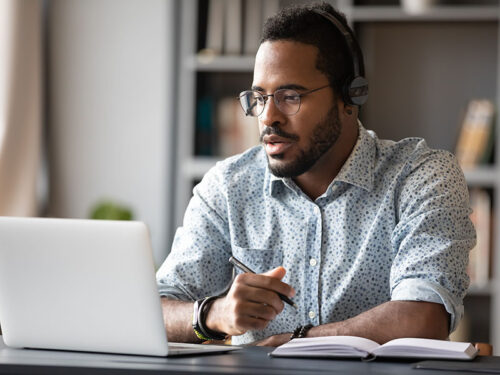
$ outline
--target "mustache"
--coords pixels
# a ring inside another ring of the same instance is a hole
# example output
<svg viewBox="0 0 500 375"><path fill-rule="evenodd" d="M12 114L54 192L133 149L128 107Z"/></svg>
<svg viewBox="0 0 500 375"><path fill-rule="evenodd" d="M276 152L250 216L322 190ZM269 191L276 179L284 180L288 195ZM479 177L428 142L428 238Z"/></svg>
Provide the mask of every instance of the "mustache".
<svg viewBox="0 0 500 375"><path fill-rule="evenodd" d="M260 135L260 140L261 144L263 141L263 137L267 135L275 135L295 141L299 141L299 136L298 136L294 134L288 133L276 126L269 126L264 129L264 130Z"/></svg>

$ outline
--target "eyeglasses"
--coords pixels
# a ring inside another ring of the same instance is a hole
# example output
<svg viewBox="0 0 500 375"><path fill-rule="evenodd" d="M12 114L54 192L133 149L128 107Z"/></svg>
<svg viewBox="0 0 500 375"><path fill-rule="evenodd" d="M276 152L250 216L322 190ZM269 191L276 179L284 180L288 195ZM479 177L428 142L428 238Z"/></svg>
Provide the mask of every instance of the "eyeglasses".
<svg viewBox="0 0 500 375"><path fill-rule="evenodd" d="M253 90L244 91L239 94L238 98L242 108L246 116L251 116L256 117L262 114L266 103L269 97L273 97L274 103L281 112L286 115L294 115L299 111L301 103L301 97L330 86L329 84L324 86L301 93L291 89L278 89L272 94L261 94L260 92Z"/></svg>

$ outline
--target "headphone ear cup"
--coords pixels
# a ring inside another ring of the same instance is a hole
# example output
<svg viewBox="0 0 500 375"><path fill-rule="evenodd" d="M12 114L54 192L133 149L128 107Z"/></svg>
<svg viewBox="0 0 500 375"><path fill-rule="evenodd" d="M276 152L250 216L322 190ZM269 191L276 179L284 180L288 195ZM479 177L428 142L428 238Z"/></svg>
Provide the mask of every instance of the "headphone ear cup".
<svg viewBox="0 0 500 375"><path fill-rule="evenodd" d="M338 15L329 13L320 9L313 9L313 11L329 21L335 27L336 27L343 37L345 41L353 62L353 71L354 79L347 80L345 85L342 88L342 94L343 99L346 104L360 106L366 102L368 95L368 81L363 77L364 73L364 66L362 52L350 29L344 25Z"/></svg>
<svg viewBox="0 0 500 375"><path fill-rule="evenodd" d="M368 82L365 78L361 76L357 76L349 82L344 91L347 98L348 103L359 106L363 105L366 101L368 97Z"/></svg>
<svg viewBox="0 0 500 375"><path fill-rule="evenodd" d="M342 99L346 105L355 105L352 100L349 93L350 93L351 89L350 89L352 81L352 80L350 76L345 82L342 87L342 91L341 93Z"/></svg>

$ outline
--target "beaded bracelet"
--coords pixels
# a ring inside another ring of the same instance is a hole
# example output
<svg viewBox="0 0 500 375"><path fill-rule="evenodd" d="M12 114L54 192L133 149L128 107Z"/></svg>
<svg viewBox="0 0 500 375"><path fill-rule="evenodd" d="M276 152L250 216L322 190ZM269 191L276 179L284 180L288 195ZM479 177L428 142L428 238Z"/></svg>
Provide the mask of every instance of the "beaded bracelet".
<svg viewBox="0 0 500 375"><path fill-rule="evenodd" d="M295 338L302 338L306 337L307 333L313 326L312 324L308 324L304 326L298 326L294 331L290 338L290 340L294 339Z"/></svg>

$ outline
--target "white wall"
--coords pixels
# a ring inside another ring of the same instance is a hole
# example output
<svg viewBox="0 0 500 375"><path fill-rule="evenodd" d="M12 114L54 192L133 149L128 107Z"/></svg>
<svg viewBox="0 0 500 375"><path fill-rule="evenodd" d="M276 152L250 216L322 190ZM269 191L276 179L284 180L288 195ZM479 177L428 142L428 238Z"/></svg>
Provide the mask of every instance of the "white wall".
<svg viewBox="0 0 500 375"><path fill-rule="evenodd" d="M48 3L48 115L50 167L50 202L49 215L59 217L88 217L91 206L104 197L129 205L133 210L136 219L145 221L150 228L157 265L166 257L169 237L171 197L167 194L171 172L171 134L173 127L174 48L174 0L53 0Z"/></svg>

